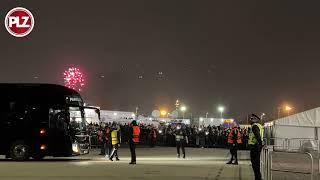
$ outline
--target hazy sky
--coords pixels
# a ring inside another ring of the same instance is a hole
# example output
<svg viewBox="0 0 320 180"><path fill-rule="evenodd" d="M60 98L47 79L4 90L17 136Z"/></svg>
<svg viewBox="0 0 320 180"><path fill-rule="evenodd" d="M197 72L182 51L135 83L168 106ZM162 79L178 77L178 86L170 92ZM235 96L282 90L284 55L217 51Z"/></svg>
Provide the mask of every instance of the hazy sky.
<svg viewBox="0 0 320 180"><path fill-rule="evenodd" d="M104 109L133 111L139 105L142 112L149 113L153 109L160 107L172 108L177 97L188 106L189 112L204 116L205 112L216 113L216 106L221 103L227 107L228 116L235 117L251 112L265 112L269 114L275 114L279 105L286 102L292 104L297 112L319 106L320 74L320 21L319 1L253 1L179 0L161 0L95 1L63 0L47 1L33 0L23 1L1 0L0 5L1 26L0 31L0 82L39 82L63 84L62 72L71 65L81 68L86 75L87 85L82 93L89 103L100 105ZM28 8L35 17L35 29L26 38L15 38L8 33L3 25L4 17L9 10L18 6Z"/></svg>

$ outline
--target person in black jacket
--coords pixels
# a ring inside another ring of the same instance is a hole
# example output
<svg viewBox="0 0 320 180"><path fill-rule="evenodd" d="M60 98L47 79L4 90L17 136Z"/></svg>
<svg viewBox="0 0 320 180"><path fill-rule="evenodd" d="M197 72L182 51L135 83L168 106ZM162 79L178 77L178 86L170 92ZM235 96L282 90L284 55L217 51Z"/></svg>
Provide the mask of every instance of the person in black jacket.
<svg viewBox="0 0 320 180"><path fill-rule="evenodd" d="M178 124L174 133L176 141L177 155L178 158L180 158L180 148L181 148L183 155L184 160L186 155L185 152L185 146L188 142L188 139L186 133L182 128L181 124Z"/></svg>

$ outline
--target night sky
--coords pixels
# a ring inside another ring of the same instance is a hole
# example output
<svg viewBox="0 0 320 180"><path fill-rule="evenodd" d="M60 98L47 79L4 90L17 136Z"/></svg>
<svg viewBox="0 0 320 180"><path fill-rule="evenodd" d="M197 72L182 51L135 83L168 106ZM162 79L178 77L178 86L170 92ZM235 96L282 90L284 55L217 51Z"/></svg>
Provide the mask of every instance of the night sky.
<svg viewBox="0 0 320 180"><path fill-rule="evenodd" d="M227 117L242 117L251 112L264 112L271 116L275 116L278 107L285 103L291 104L297 112L320 106L320 88L320 18L319 1L255 1L175 0L81 1L77 0L51 1L30 0L26 1L1 0L0 5L0 82L34 82L63 84L62 72L71 65L81 68L86 75L87 85L82 94L89 103L100 106L104 109L134 111L136 106L140 106L140 112L149 113L154 109L167 107L171 111L177 98L185 104L194 116L204 116L207 111L210 116L217 114L216 107L220 104L226 106ZM9 10L18 6L28 8L35 17L35 27L32 33L23 38L15 38L8 33L3 25L4 17Z"/></svg>

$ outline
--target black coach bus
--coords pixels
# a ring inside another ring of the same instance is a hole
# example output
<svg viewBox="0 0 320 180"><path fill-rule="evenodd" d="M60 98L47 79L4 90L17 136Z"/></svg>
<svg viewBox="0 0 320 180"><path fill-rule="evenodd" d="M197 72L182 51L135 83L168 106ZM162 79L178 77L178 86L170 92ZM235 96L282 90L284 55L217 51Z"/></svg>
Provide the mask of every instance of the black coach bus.
<svg viewBox="0 0 320 180"><path fill-rule="evenodd" d="M29 159L30 157L39 160L46 156L64 157L89 153L90 144L86 126L85 113L85 109L83 101L79 93L73 90L63 86L52 84L0 84L0 154L4 155L8 158L15 160L21 161ZM70 117L70 114L79 114L78 118ZM95 110L99 115L99 109Z"/></svg>

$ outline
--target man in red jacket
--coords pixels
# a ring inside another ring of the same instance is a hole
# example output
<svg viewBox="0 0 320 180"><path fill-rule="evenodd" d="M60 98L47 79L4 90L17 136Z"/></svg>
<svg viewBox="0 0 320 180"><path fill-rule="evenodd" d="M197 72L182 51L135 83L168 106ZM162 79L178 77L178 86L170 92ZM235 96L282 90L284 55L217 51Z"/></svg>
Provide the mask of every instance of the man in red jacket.
<svg viewBox="0 0 320 180"><path fill-rule="evenodd" d="M241 134L239 128L235 125L234 125L228 136L228 143L230 148L231 158L229 162L226 164L231 164L238 165L238 159L237 152L239 145L240 144L242 143L242 139Z"/></svg>

